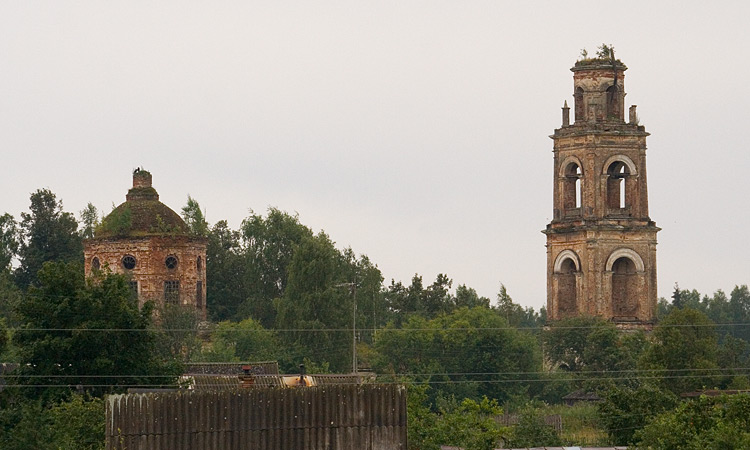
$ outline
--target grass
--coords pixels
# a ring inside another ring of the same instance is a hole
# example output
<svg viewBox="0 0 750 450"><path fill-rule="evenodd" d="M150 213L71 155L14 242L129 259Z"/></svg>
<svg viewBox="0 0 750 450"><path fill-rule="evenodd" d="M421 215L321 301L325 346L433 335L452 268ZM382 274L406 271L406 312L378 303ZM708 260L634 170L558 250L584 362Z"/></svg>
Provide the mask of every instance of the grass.
<svg viewBox="0 0 750 450"><path fill-rule="evenodd" d="M606 431L600 426L597 408L595 404L581 404L576 406L556 405L550 405L542 408L543 414L548 415L560 414L562 421L562 438L567 442L573 445L584 446L602 446L608 444L608 439Z"/></svg>

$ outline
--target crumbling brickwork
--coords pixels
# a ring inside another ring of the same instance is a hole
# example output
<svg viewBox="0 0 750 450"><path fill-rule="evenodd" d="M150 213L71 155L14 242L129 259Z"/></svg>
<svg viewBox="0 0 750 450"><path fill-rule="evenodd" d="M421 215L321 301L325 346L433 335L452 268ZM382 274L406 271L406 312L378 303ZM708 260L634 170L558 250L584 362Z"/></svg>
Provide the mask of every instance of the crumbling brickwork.
<svg viewBox="0 0 750 450"><path fill-rule="evenodd" d="M629 122L624 122L624 73L627 68L620 61L597 60L580 61L571 69L574 73L574 107L575 121L571 126L567 104L563 108L563 125L551 136L554 142L553 221L546 227L548 261L547 266L548 316L551 321L578 315L593 315L612 320L624 328L635 326L649 326L655 320L656 298L656 234L660 230L649 217L646 174L646 138L649 134L637 122L634 105L629 110Z"/></svg>
<svg viewBox="0 0 750 450"><path fill-rule="evenodd" d="M133 187L126 196L127 200L106 217L93 238L84 241L85 271L87 277L95 270L110 270L114 272L127 274L131 279L131 286L137 293L140 304L151 300L157 305L171 304L195 307L204 320L206 316L206 238L191 236L185 224L177 214L158 200L158 195L151 185L151 174L138 169L133 176Z"/></svg>

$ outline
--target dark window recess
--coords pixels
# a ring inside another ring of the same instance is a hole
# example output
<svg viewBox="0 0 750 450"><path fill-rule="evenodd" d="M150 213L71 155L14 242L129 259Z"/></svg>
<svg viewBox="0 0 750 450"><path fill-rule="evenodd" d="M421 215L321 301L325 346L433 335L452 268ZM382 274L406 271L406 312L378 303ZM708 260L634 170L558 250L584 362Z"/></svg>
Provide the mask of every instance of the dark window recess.
<svg viewBox="0 0 750 450"><path fill-rule="evenodd" d="M196 306L199 310L203 308L203 296L202 281L197 281L196 286Z"/></svg>
<svg viewBox="0 0 750 450"><path fill-rule="evenodd" d="M127 255L122 258L122 264L125 269L130 270L134 269L136 266L136 258L131 255Z"/></svg>
<svg viewBox="0 0 750 450"><path fill-rule="evenodd" d="M636 267L632 260L626 257L621 257L614 262L612 269L612 303L615 316L626 317L633 317L637 315L638 281Z"/></svg>
<svg viewBox="0 0 750 450"><path fill-rule="evenodd" d="M98 257L94 257L92 260L91 267L95 270L100 270L101 265Z"/></svg>
<svg viewBox="0 0 750 450"><path fill-rule="evenodd" d="M164 299L166 304L179 305L179 281L174 280L164 281Z"/></svg>
<svg viewBox="0 0 750 450"><path fill-rule="evenodd" d="M178 264L178 260L177 259L174 255L169 255L165 260L165 266L169 269L174 269L176 268Z"/></svg>
<svg viewBox="0 0 750 450"><path fill-rule="evenodd" d="M196 262L197 269L199 272L202 268L202 260L200 256L197 259L197 264Z"/></svg>
<svg viewBox="0 0 750 450"><path fill-rule="evenodd" d="M138 281L129 281L129 286L132 292L137 295L138 291Z"/></svg>

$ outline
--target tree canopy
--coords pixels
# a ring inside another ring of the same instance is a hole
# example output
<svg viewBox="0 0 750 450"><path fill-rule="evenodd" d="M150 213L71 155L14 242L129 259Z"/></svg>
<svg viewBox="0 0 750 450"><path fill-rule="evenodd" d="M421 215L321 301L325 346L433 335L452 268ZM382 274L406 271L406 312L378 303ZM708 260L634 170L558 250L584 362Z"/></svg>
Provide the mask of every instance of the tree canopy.
<svg viewBox="0 0 750 450"><path fill-rule="evenodd" d="M66 397L76 385L96 396L121 390L131 386L156 386L172 383L179 370L178 364L157 358L154 337L149 328L153 310L149 303L140 309L124 276L101 272L85 281L81 264L46 262L38 274L39 284L30 288L17 305L17 312L21 326L14 332L13 341L18 348L21 365L14 375L28 397L52 401Z"/></svg>
<svg viewBox="0 0 750 450"><path fill-rule="evenodd" d="M26 287L36 281L37 273L45 262L50 261L63 262L82 261L83 253L81 238L77 232L78 223L72 213L63 211L62 204L49 189L39 189L30 196L30 212L21 214L22 220L20 224L20 243L19 250L20 266L16 271L16 282L22 287Z"/></svg>

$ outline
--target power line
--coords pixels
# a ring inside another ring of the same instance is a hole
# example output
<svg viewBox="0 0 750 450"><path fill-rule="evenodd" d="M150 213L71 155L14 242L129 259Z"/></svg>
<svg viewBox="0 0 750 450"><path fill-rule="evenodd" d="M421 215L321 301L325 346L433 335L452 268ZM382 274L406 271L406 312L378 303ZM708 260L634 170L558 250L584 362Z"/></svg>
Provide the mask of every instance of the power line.
<svg viewBox="0 0 750 450"><path fill-rule="evenodd" d="M607 370L579 372L556 372L563 374L574 374L579 375L579 380L627 379L643 377L639 376L623 376L630 373L635 374L644 373L648 374L690 372L707 372L750 371L750 367L728 367L726 368L691 368L669 369L639 369ZM528 376L535 375L548 375L554 372L546 371L513 371L511 372L413 372L385 373L377 375L382 377L447 376L489 376L524 375ZM176 375L128 374L23 374L23 378L120 378L153 377L172 377ZM597 373L602 374L624 374L619 377L602 377L590 376ZM187 373L176 376L204 376L213 374L191 374ZM568 381L572 378L550 378L555 381ZM701 377L707 375L689 375L685 377ZM238 365L244 362L230 362ZM213 362L219 364L224 362ZM670 376L676 378L680 376ZM205 364L213 364L209 362Z"/></svg>
<svg viewBox="0 0 750 450"><path fill-rule="evenodd" d="M29 328L21 326L5 328L10 331L41 331L62 332L73 331L106 332L180 332L213 333L217 332L228 333L262 333L285 332L341 332L352 333L353 328L269 328L265 329L217 328L210 329L190 328L159 328L155 327L139 328L43 328L39 327ZM374 333L391 332L423 332L446 333L457 331L502 331L506 330L527 331L583 330L592 329L601 329L601 324L591 326L581 326L559 327L555 326L529 327L469 327L435 328L365 328L357 327L357 331ZM736 322L738 323L704 324L658 324L657 326L664 328L700 328L723 327L750 327L750 322ZM235 324L240 322L231 322Z"/></svg>

